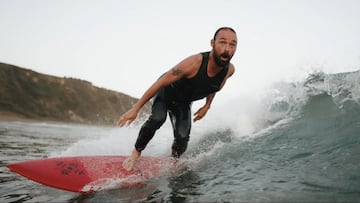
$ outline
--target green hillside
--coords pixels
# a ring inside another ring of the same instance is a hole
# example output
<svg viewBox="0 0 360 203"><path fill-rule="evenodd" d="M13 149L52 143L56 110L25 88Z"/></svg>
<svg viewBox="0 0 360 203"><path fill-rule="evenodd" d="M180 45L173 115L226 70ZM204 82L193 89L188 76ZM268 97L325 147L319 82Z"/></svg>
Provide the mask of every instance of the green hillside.
<svg viewBox="0 0 360 203"><path fill-rule="evenodd" d="M31 70L22 68L8 64L0 63L0 111L9 112L32 119L40 119L57 121L99 124L113 124L118 120L119 116L133 106L137 99L121 93L93 86L90 82L82 80L70 78L62 78L38 73ZM144 114L146 110L141 113Z"/></svg>

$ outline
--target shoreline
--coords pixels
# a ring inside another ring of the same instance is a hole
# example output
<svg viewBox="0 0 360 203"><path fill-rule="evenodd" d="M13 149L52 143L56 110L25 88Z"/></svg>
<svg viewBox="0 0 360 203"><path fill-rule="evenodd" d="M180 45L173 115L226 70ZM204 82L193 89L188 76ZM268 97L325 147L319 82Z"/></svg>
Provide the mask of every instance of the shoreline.
<svg viewBox="0 0 360 203"><path fill-rule="evenodd" d="M44 119L38 118L30 118L23 116L23 115L7 111L0 111L0 122L15 122L34 123L46 123L51 124L70 125L79 125L98 126L117 126L115 125L108 124L90 123L84 123L78 122L64 121L47 119L43 118Z"/></svg>
<svg viewBox="0 0 360 203"><path fill-rule="evenodd" d="M61 121L46 119L41 119L29 118L22 115L11 112L5 111L0 111L0 123L1 121L8 122L16 122L35 123L40 123L59 124L66 124L70 125L83 124L81 123L69 122Z"/></svg>

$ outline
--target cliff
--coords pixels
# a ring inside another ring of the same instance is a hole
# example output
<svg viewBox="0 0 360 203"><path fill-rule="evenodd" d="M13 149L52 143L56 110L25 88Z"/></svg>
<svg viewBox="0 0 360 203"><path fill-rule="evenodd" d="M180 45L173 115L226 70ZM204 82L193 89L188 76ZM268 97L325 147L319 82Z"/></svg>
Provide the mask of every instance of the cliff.
<svg viewBox="0 0 360 203"><path fill-rule="evenodd" d="M31 70L22 68L8 64L0 63L0 112L6 112L24 117L30 119L36 119L53 121L70 122L93 124L114 124L122 114L133 106L137 99L121 93L94 86L89 82L83 80L71 78L62 78L38 73ZM147 104L139 117L148 112L149 107Z"/></svg>

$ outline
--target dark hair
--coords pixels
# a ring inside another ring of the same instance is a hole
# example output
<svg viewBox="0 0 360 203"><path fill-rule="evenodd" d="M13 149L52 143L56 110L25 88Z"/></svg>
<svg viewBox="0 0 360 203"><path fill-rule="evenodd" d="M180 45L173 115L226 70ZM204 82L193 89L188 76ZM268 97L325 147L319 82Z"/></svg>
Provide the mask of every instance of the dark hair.
<svg viewBox="0 0 360 203"><path fill-rule="evenodd" d="M214 41L216 37L221 30L229 30L235 33L236 34L235 30L233 28L229 27L221 27L215 32L213 40L214 38Z"/></svg>

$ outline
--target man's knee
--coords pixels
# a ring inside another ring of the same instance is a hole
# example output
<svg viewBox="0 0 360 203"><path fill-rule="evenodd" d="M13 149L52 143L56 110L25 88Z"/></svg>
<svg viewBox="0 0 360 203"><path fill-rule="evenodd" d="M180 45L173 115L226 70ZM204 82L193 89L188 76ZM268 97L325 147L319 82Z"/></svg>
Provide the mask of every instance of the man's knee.
<svg viewBox="0 0 360 203"><path fill-rule="evenodd" d="M153 116L150 116L146 122L144 123L139 132L139 134L137 140L135 144L135 149L140 152L145 149L145 148L148 143L153 137L157 129L159 129L161 126L165 121L166 117L164 118L157 117L159 118L157 118Z"/></svg>
<svg viewBox="0 0 360 203"><path fill-rule="evenodd" d="M151 115L145 123L144 122L143 128L149 128L155 130L159 129L165 121L166 119L166 114L165 116L161 116L157 115L158 116Z"/></svg>

